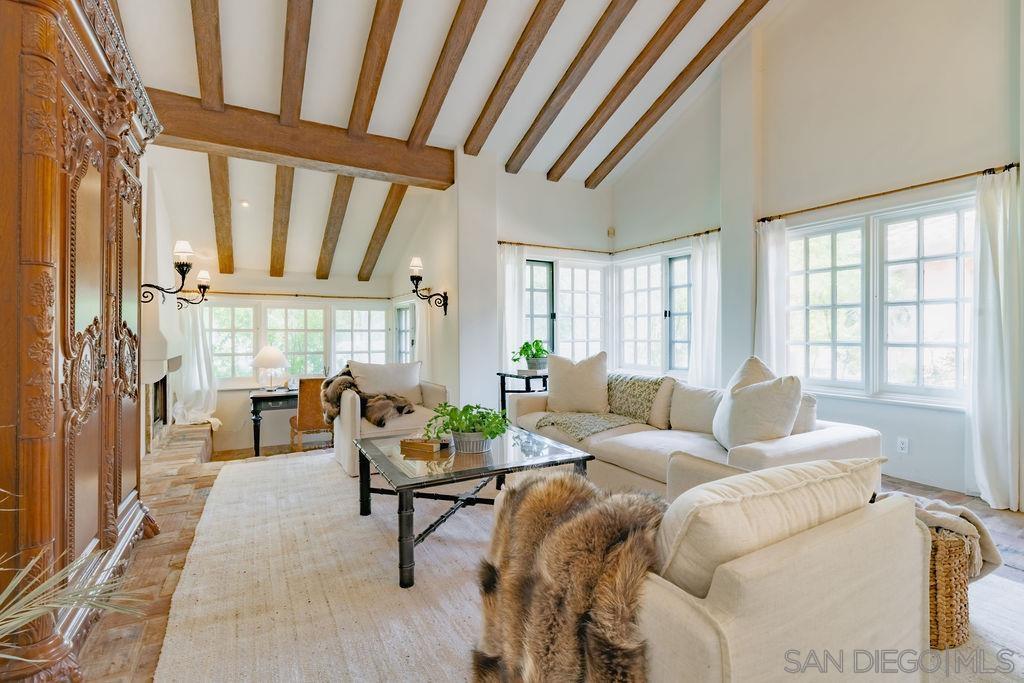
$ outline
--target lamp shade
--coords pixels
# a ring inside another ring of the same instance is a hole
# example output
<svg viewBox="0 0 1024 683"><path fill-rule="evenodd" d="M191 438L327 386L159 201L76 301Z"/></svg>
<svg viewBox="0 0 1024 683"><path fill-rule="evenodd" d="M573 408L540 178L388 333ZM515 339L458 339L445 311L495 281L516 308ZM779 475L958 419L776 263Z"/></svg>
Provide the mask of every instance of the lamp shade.
<svg viewBox="0 0 1024 683"><path fill-rule="evenodd" d="M188 241L184 240L179 240L175 242L172 252L175 259L179 261L185 260L194 255L193 249Z"/></svg>
<svg viewBox="0 0 1024 683"><path fill-rule="evenodd" d="M196 280L197 284L205 285L209 285L211 280L210 276L209 271L205 270L200 270L197 275Z"/></svg>
<svg viewBox="0 0 1024 683"><path fill-rule="evenodd" d="M409 267L411 275L415 276L422 275L423 265L421 258L417 256L411 259Z"/></svg>
<svg viewBox="0 0 1024 683"><path fill-rule="evenodd" d="M252 365L254 368L279 369L287 367L287 363L285 355L277 348L269 345L261 348L253 360Z"/></svg>

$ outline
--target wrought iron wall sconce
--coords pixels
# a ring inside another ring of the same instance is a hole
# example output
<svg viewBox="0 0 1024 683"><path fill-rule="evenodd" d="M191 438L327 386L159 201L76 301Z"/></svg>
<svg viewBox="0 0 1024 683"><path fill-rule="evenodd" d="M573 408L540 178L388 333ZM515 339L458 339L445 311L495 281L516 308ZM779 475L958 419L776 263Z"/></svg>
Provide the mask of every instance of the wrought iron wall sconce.
<svg viewBox="0 0 1024 683"><path fill-rule="evenodd" d="M154 300L155 296L154 292L161 292L161 301L165 301L167 295L176 295L184 289L186 278L192 267L191 258L194 254L190 243L184 240L180 240L175 243L173 251L174 267L179 277L179 281L176 287L164 287L155 284L143 283L141 286L140 303L148 303ZM199 299L193 300L181 297L176 297L179 311L186 304L198 304L203 302L210 287L210 277L208 271L199 271L196 283L200 293Z"/></svg>
<svg viewBox="0 0 1024 683"><path fill-rule="evenodd" d="M176 305L178 310L182 310L185 305L198 305L205 301L207 293L210 288L210 277L209 272L205 270L200 270L196 279L199 296L197 299L191 299L177 295Z"/></svg>
<svg viewBox="0 0 1024 683"><path fill-rule="evenodd" d="M413 257L410 263L410 277L413 287L413 293L420 299L428 302L428 304L442 309L445 316L447 315L448 301L448 292L434 293L425 293L420 291L420 285L422 281L422 276L423 264L420 257Z"/></svg>

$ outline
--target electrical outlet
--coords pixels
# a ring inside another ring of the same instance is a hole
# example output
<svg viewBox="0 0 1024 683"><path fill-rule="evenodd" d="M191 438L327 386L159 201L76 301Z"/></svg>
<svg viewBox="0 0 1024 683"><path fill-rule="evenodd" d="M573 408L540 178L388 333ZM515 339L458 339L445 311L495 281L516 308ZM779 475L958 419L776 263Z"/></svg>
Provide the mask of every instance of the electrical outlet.
<svg viewBox="0 0 1024 683"><path fill-rule="evenodd" d="M906 437L897 437L896 442L896 452L899 454L905 455L909 453L909 439Z"/></svg>

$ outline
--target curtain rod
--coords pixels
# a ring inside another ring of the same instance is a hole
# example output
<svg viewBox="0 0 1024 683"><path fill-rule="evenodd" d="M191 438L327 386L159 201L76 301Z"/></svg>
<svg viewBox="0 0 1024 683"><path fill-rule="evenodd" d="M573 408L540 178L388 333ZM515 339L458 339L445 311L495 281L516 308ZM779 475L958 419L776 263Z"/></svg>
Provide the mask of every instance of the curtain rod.
<svg viewBox="0 0 1024 683"><path fill-rule="evenodd" d="M981 175L993 174L1006 171L1019 166L1019 162L1013 162L1004 165L966 173L958 175L897 188L837 201L760 218L757 222L761 223L828 208L913 190Z"/></svg>
<svg viewBox="0 0 1024 683"><path fill-rule="evenodd" d="M393 297L377 296L355 296L315 294L292 293L280 292L260 292L228 291L217 290L208 292L207 297L212 297L217 295L232 296L259 296L263 297L270 296L301 298L346 299L347 300L391 300ZM186 289L182 293L194 294L199 292L197 290Z"/></svg>
<svg viewBox="0 0 1024 683"><path fill-rule="evenodd" d="M623 248L618 250L606 251L591 249L577 248L531 243L527 243L498 240L498 245L505 245L531 247L547 249L570 251L601 254L612 256L621 253L660 245L676 241L705 235L720 232L721 227L714 227L701 231L687 234L641 245Z"/></svg>

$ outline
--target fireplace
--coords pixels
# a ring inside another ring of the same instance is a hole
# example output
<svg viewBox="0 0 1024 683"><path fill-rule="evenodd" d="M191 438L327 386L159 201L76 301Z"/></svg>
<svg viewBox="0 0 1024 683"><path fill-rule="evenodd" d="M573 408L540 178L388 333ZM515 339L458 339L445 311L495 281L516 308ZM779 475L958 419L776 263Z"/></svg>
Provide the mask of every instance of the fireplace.
<svg viewBox="0 0 1024 683"><path fill-rule="evenodd" d="M165 375L153 384L152 402L152 423L153 427L161 427L168 424L167 375Z"/></svg>

